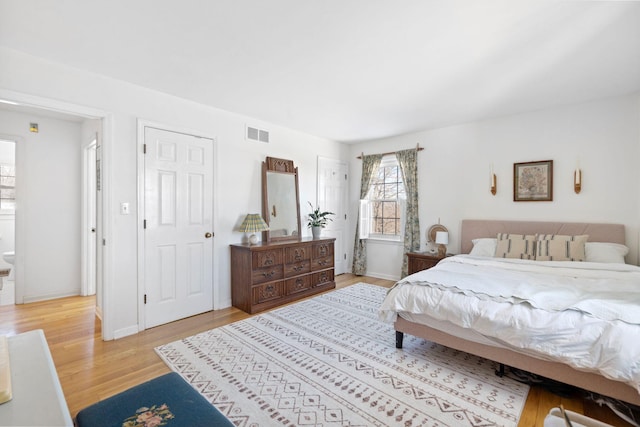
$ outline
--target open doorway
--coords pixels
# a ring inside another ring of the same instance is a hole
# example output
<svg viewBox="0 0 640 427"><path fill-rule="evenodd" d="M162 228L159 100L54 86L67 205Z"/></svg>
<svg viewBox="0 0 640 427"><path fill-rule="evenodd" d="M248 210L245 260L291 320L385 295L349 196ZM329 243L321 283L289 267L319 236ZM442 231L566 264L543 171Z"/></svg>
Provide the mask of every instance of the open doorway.
<svg viewBox="0 0 640 427"><path fill-rule="evenodd" d="M9 105L0 103L0 140L15 136L15 142L17 194L15 216L15 304L76 295L96 295L96 302L102 294L101 285L102 259L97 247L103 233L99 225L101 204L97 192L97 152L104 118L17 104ZM89 230L92 243L85 245L82 240L85 218L93 217ZM2 174L2 155L0 150L0 209L4 190ZM0 256L5 251L1 244L12 236L2 231L0 223ZM103 320L103 311L97 309L96 314ZM84 282L85 271L92 271L85 275L93 280ZM86 175L82 172L89 163Z"/></svg>
<svg viewBox="0 0 640 427"><path fill-rule="evenodd" d="M6 139L0 138L0 258L0 306L15 304L15 229L16 181L15 183L16 172L15 149L16 141L11 139Z"/></svg>

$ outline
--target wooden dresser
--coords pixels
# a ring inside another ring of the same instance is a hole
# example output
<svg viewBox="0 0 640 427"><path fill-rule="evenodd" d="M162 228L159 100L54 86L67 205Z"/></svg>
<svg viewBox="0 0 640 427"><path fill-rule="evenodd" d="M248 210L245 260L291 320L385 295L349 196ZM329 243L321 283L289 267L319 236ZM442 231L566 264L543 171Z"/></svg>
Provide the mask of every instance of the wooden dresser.
<svg viewBox="0 0 640 427"><path fill-rule="evenodd" d="M251 314L268 309L327 290L335 288L334 273L334 238L316 239L307 238L294 241L263 242L256 245L242 244L231 245L231 272L232 302L233 306Z"/></svg>

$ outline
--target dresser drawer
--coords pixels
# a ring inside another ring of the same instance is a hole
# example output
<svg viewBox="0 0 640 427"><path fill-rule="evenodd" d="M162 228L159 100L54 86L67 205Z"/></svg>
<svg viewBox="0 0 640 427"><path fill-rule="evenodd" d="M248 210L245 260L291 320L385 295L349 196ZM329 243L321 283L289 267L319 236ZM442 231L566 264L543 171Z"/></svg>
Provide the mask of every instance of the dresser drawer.
<svg viewBox="0 0 640 427"><path fill-rule="evenodd" d="M258 304L278 299L284 297L284 284L283 281L271 283L255 286L252 289L253 304Z"/></svg>
<svg viewBox="0 0 640 427"><path fill-rule="evenodd" d="M334 246L332 242L331 243L327 242L328 243L318 243L313 245L313 258L333 257L334 253Z"/></svg>
<svg viewBox="0 0 640 427"><path fill-rule="evenodd" d="M424 270L429 269L433 267L440 262L442 258L437 255L433 253L419 252L407 252L408 266L408 274L412 274ZM445 256L451 256L449 253Z"/></svg>
<svg viewBox="0 0 640 427"><path fill-rule="evenodd" d="M410 263L408 270L409 274L420 271L432 268L437 264L439 260L421 259L413 259Z"/></svg>
<svg viewBox="0 0 640 427"><path fill-rule="evenodd" d="M322 258L313 259L312 262L311 266L312 270L318 270L333 267L334 263L334 259L332 254L331 256Z"/></svg>
<svg viewBox="0 0 640 427"><path fill-rule="evenodd" d="M305 260L309 260L311 257L312 248L311 245L302 245L304 246L290 247L285 248L285 252L284 263L297 263Z"/></svg>
<svg viewBox="0 0 640 427"><path fill-rule="evenodd" d="M255 269L252 273L252 283L257 284L275 280L283 279L283 265L277 265L272 267L259 268Z"/></svg>
<svg viewBox="0 0 640 427"><path fill-rule="evenodd" d="M310 260L303 261L291 264L285 264L284 269L284 277L290 277L310 272L311 270L311 264Z"/></svg>
<svg viewBox="0 0 640 427"><path fill-rule="evenodd" d="M308 276L304 276L286 280L285 283L286 294L289 295L308 290L312 287L310 275L306 275Z"/></svg>
<svg viewBox="0 0 640 427"><path fill-rule="evenodd" d="M267 267L278 265L283 263L283 257L281 249L276 249L272 250L262 251L257 251L252 253L252 265L253 269Z"/></svg>
<svg viewBox="0 0 640 427"><path fill-rule="evenodd" d="M312 278L312 286L314 287L323 285L334 281L334 270L327 270L316 273L313 273Z"/></svg>

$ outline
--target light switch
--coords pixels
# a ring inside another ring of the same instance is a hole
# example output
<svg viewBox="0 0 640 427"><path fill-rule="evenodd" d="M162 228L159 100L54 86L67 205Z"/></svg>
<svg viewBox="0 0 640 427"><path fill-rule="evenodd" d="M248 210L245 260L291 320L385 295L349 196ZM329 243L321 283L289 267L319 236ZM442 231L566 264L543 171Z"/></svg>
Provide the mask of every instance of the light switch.
<svg viewBox="0 0 640 427"><path fill-rule="evenodd" d="M130 212L129 207L129 203L125 202L122 202L121 205L121 214L124 215L129 215Z"/></svg>

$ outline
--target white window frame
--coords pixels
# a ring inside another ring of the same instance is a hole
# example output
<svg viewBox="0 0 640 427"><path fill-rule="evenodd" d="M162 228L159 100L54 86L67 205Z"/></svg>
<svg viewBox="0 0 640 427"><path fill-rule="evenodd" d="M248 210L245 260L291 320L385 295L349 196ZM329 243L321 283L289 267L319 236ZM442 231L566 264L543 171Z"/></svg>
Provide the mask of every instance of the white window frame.
<svg viewBox="0 0 640 427"><path fill-rule="evenodd" d="M373 202L370 198L371 188L366 198L360 201L359 234L359 238L363 239L398 243L402 243L404 239L404 232L406 220L406 198L398 198L397 200L400 204L400 228L399 233L395 235L371 233L371 227L373 211ZM381 162L378 168L393 166L399 167L398 161L395 155L386 155Z"/></svg>

